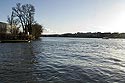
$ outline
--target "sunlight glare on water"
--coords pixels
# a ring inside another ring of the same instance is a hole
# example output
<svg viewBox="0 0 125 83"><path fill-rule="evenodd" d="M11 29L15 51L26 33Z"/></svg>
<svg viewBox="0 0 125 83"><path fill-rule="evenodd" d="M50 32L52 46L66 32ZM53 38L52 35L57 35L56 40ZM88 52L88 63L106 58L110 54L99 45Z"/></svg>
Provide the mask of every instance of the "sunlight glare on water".
<svg viewBox="0 0 125 83"><path fill-rule="evenodd" d="M125 40L123 39L101 39L74 38L58 38L60 37L55 38L51 37L52 38L46 37L44 37L39 40L35 41L31 43L18 43L14 44L8 43L0 44L1 47L0 50L0 80L3 83L9 82L12 83L27 83L25 82L32 83L42 83L40 82L45 83L124 83L125 81L125 54L124 49L125 51Z"/></svg>

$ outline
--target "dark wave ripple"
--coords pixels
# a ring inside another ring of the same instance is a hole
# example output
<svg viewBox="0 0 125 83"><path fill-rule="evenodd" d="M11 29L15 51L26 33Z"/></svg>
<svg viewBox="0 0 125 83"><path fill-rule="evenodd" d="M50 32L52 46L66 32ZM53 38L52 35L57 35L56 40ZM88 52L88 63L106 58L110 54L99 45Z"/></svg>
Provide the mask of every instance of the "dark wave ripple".
<svg viewBox="0 0 125 83"><path fill-rule="evenodd" d="M0 83L125 83L125 51L124 53L125 47L125 40L123 39L107 39L109 40L101 39L90 39L70 38L42 38L41 40L35 41L31 43L16 43L18 44L8 43L0 44Z"/></svg>

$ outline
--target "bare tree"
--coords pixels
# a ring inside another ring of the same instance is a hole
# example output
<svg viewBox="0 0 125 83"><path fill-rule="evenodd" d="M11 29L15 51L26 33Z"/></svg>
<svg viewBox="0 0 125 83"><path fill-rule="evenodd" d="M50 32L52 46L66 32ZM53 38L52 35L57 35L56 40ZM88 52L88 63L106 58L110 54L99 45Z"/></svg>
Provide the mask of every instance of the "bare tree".
<svg viewBox="0 0 125 83"><path fill-rule="evenodd" d="M14 18L13 11L10 17L9 15L7 18L7 21L11 27L10 30L11 33L15 32L13 31L17 29L18 31L19 29L20 28L16 26L19 24L20 21L18 20L20 19Z"/></svg>
<svg viewBox="0 0 125 83"><path fill-rule="evenodd" d="M21 31L19 35L23 37L23 36L25 37L24 40L25 38L36 39L40 37L42 32L43 32L43 28L40 24L36 23L35 19L34 21L35 7L33 5L29 4L24 4L22 5L21 3L17 3L15 7L12 7L12 12L10 16L8 16L7 21L11 26L11 33L16 36L19 30L18 26L22 27L20 26L22 26L23 32L22 34ZM15 27L17 28L13 28L13 25L17 26ZM26 34L30 33L29 34L29 35Z"/></svg>
<svg viewBox="0 0 125 83"><path fill-rule="evenodd" d="M12 10L14 17L18 18L20 21L21 26L22 24L23 31L26 35L29 31L29 34L33 33L32 32L32 27L31 29L32 24L36 23L35 22L34 19L35 10L34 6L30 4L26 4L22 5L19 3L17 3L15 8L14 6L12 9Z"/></svg>

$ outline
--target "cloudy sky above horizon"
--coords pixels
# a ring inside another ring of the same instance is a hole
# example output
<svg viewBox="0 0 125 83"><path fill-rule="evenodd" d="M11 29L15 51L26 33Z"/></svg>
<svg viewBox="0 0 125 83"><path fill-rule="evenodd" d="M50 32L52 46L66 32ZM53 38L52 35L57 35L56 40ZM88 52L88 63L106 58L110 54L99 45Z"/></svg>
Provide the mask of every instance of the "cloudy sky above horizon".
<svg viewBox="0 0 125 83"><path fill-rule="evenodd" d="M14 7L15 7L16 3L21 3L23 4L28 3L34 5L36 9L35 19L36 19L38 23L42 24L47 30L47 32L52 33L62 33L73 32L71 33L78 32L125 32L125 0L2 0L0 3L0 21L6 22L7 18L7 14L8 16L11 12L11 8Z"/></svg>

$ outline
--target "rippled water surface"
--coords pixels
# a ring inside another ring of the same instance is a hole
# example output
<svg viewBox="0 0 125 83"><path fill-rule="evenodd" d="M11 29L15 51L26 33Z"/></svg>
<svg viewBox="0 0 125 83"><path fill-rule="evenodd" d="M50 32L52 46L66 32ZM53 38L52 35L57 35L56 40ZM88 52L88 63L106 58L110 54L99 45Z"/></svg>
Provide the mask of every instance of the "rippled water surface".
<svg viewBox="0 0 125 83"><path fill-rule="evenodd" d="M30 43L0 43L0 83L125 83L125 39L95 39L75 38L51 38L48 37L44 38L39 39L41 40L34 41Z"/></svg>

